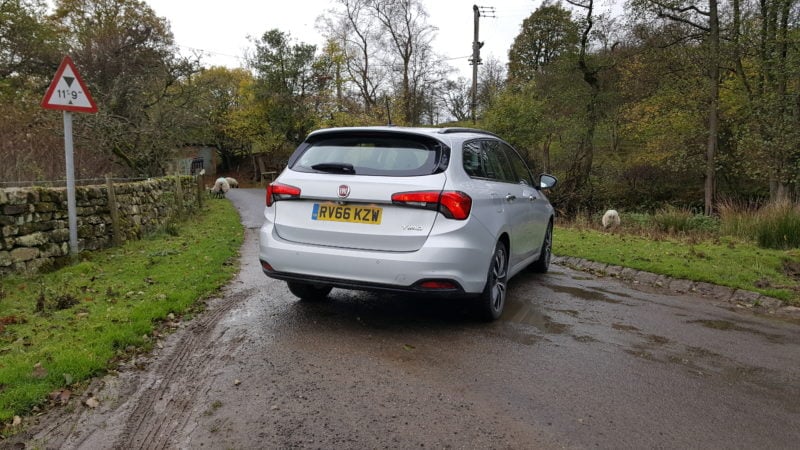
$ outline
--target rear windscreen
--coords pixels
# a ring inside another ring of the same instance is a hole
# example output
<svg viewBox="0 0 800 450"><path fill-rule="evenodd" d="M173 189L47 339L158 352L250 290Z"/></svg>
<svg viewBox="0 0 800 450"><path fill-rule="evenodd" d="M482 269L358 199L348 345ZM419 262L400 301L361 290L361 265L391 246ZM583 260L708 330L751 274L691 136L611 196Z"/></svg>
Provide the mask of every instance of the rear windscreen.
<svg viewBox="0 0 800 450"><path fill-rule="evenodd" d="M299 148L290 162L291 170L303 172L316 172L379 176L418 176L431 174L443 170L446 166L447 147L437 140L420 136L412 136L393 134L362 134L353 136L336 136L311 139Z"/></svg>

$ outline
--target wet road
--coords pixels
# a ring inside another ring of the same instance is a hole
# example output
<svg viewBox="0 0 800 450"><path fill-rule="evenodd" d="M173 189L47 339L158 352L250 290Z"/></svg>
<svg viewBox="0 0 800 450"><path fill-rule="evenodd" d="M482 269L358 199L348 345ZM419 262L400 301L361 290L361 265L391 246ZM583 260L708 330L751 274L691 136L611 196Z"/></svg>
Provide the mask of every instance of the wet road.
<svg viewBox="0 0 800 450"><path fill-rule="evenodd" d="M297 302L282 282L265 278L257 262L257 228L261 222L262 190L238 190L229 193L248 229L242 252L242 271L221 297L210 302L208 311L165 339L153 356L130 363L131 368L94 384L101 406L45 419L28 445L71 448L629 448L797 448L800 437L800 326L728 310L702 298L638 291L623 283L556 266L548 275L521 274L510 283L509 303L502 319L489 325L474 320L460 302L334 290L330 301L308 304Z"/></svg>

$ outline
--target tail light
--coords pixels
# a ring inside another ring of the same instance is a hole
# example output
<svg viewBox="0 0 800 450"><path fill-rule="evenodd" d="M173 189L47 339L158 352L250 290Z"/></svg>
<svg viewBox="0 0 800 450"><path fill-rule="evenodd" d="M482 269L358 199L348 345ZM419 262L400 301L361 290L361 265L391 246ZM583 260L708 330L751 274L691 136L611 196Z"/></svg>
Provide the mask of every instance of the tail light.
<svg viewBox="0 0 800 450"><path fill-rule="evenodd" d="M280 200L299 197L301 193L300 188L279 183L270 183L266 189L266 207L272 206L275 201Z"/></svg>
<svg viewBox="0 0 800 450"><path fill-rule="evenodd" d="M468 218L471 210L472 199L466 193L459 191L414 191L412 192L406 192L396 193L392 195L392 202L396 205L413 207L433 210L441 212L446 217L457 220L464 220Z"/></svg>

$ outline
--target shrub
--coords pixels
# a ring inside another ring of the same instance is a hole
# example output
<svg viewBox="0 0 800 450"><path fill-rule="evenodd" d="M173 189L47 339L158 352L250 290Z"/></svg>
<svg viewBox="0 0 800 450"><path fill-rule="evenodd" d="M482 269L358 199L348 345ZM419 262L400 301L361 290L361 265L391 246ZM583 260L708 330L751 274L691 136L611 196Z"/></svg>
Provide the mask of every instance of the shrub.
<svg viewBox="0 0 800 450"><path fill-rule="evenodd" d="M760 210L757 216L756 237L756 241L762 248L783 249L800 248L800 207L794 206L790 203L787 202L783 203L772 204Z"/></svg>
<svg viewBox="0 0 800 450"><path fill-rule="evenodd" d="M668 233L679 234L684 234L692 232L709 233L716 233L719 229L719 222L714 218L700 214L696 214L687 208L678 208L670 206L657 211L652 217L653 225L660 231Z"/></svg>
<svg viewBox="0 0 800 450"><path fill-rule="evenodd" d="M758 207L753 204L744 204L729 200L723 200L717 206L720 218L720 232L722 235L735 237L746 240L755 241L757 220Z"/></svg>
<svg viewBox="0 0 800 450"><path fill-rule="evenodd" d="M788 202L782 202L769 204L760 208L750 205L737 204L732 202L722 202L719 206L722 233L756 242L760 246L764 248L783 249L800 248L800 208Z"/></svg>

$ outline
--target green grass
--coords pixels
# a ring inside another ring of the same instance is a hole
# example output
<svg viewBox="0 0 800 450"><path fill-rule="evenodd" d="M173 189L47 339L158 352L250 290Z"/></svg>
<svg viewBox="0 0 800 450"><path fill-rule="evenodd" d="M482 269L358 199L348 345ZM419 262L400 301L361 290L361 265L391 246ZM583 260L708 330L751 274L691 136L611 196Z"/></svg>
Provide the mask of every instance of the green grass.
<svg viewBox="0 0 800 450"><path fill-rule="evenodd" d="M785 251L760 248L754 244L730 238L723 238L699 240L662 237L655 239L627 234L606 232L583 228L573 228L557 226L554 232L554 254L561 256L570 256L686 279L754 291L783 300L790 304L800 305L800 280L785 274L786 267L797 267L800 263L800 250Z"/></svg>
<svg viewBox="0 0 800 450"><path fill-rule="evenodd" d="M207 201L201 213L145 239L127 243L123 246L93 253L84 253L82 262L51 273L26 277L4 277L0 285L0 423L7 422L15 415L29 413L34 406L45 403L49 393L105 372L117 362L137 351L149 349L153 342L152 331L171 313L178 315L188 314L198 307L198 300L215 292L233 276L237 269L237 256L243 237L238 215L229 201Z"/></svg>

